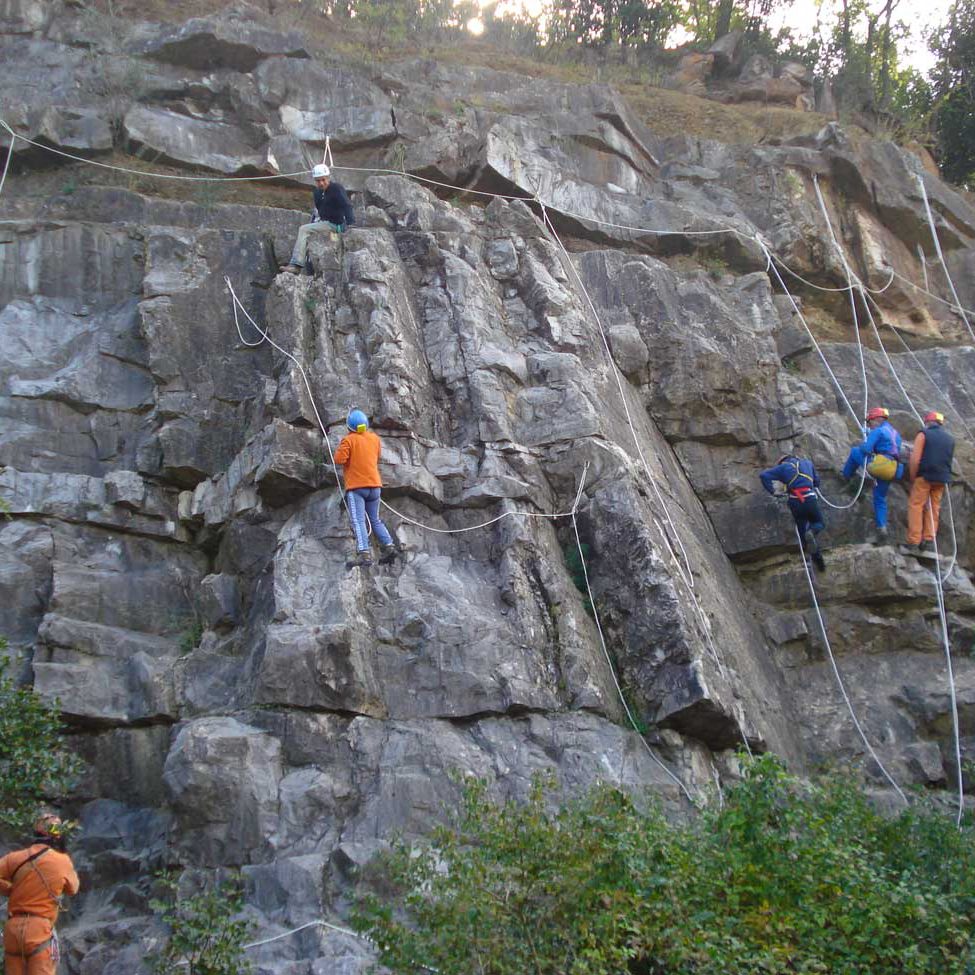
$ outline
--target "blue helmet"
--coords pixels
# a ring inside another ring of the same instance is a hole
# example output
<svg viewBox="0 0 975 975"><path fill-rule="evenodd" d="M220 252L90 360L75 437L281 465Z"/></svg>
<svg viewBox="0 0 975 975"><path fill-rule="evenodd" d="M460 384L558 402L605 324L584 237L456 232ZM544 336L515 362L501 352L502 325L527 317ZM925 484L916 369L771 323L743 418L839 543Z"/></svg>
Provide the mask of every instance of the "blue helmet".
<svg viewBox="0 0 975 975"><path fill-rule="evenodd" d="M349 430L355 432L364 432L368 427L368 418L361 410L355 409L349 412L347 420L347 425Z"/></svg>

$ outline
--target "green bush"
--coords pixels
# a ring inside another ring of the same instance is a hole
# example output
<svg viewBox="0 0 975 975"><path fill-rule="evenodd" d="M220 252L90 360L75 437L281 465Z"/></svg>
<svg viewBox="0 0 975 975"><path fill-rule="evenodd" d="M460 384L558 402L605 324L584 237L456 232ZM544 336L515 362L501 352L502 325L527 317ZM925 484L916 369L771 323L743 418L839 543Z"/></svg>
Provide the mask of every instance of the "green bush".
<svg viewBox="0 0 975 975"><path fill-rule="evenodd" d="M159 975L246 975L254 969L243 957L243 945L252 930L252 924L239 916L243 906L243 896L238 878L190 896L182 891L178 876L169 874L157 878L166 890L166 899L151 901L151 907L169 929L170 935L164 948L149 958L152 970Z"/></svg>
<svg viewBox="0 0 975 975"><path fill-rule="evenodd" d="M80 770L80 762L77 757L66 750L61 732L62 724L58 702L47 702L34 693L33 688L18 686L7 673L9 662L4 654L8 642L0 637L0 825L22 832L27 832L46 801L62 797Z"/></svg>
<svg viewBox="0 0 975 975"><path fill-rule="evenodd" d="M614 789L602 787L554 812L548 806L544 789L536 783L526 804L489 802L483 781L468 786L454 823L436 831L429 848L396 847L385 865L397 894L392 901L367 894L358 903L354 924L378 942L381 962L395 973L416 972L421 964L447 975L609 975L757 975L761 973L820 973L832 975L938 975L971 971L975 906L975 834L969 821L961 832L941 813L923 806L889 819L878 813L852 781L839 777L809 786L788 775L774 757L745 762L743 779L725 792L724 802L679 825L668 821L653 802L644 811Z"/></svg>

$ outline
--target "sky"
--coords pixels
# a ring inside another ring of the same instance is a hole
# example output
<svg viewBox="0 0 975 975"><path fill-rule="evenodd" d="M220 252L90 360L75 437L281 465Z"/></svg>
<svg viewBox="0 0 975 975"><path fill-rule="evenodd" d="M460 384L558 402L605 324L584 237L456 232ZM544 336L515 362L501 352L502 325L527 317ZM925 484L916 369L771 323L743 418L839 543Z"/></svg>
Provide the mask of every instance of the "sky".
<svg viewBox="0 0 975 975"><path fill-rule="evenodd" d="M906 63L925 73L933 66L934 60L927 48L922 35L927 29L940 23L944 18L951 0L901 0L895 11L895 21L900 20L912 25L912 37L902 52ZM782 26L790 27L798 37L807 37L812 34L816 23L818 4L815 0L793 0L791 6L774 15L772 21L773 31ZM498 10L524 10L536 15L543 6L542 0L502 0ZM482 8L494 0L479 0ZM681 38L675 38L674 42L679 43Z"/></svg>

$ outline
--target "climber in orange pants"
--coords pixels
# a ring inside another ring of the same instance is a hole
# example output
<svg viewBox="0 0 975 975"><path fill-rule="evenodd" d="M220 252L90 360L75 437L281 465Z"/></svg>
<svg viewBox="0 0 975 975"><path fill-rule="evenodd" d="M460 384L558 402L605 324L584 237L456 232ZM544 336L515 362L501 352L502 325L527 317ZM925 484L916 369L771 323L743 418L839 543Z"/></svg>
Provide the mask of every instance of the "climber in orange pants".
<svg viewBox="0 0 975 975"><path fill-rule="evenodd" d="M57 943L54 931L62 894L75 895L79 889L79 880L70 856L63 850L62 822L57 816L45 815L34 826L34 844L0 858L0 894L9 896L8 919L4 929L4 953L5 975L55 975L57 964Z"/></svg>
<svg viewBox="0 0 975 975"><path fill-rule="evenodd" d="M938 532L941 501L947 485L950 481L955 441L943 428L944 416L936 411L930 411L924 416L925 430L917 435L911 454L910 471L912 482L908 505L908 527L905 553L932 558L935 554L935 540Z"/></svg>

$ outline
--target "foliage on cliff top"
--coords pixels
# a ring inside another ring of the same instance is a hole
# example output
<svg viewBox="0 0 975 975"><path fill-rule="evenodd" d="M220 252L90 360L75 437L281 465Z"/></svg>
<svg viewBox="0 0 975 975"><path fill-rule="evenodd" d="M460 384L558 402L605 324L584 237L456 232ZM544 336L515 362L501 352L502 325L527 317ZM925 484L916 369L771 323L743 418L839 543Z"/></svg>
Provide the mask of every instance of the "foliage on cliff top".
<svg viewBox="0 0 975 975"><path fill-rule="evenodd" d="M44 701L30 687L20 686L7 674L9 662L4 654L8 642L0 636L0 825L22 832L27 832L46 801L62 797L79 770L78 758L66 750L61 732L62 724L58 703Z"/></svg>
<svg viewBox="0 0 975 975"><path fill-rule="evenodd" d="M395 973L416 972L418 963L448 975L600 975L629 972L638 975L728 975L807 973L894 975L970 972L975 914L975 831L970 820L960 833L950 819L922 804L891 819L880 814L853 782L839 776L810 786L790 776L775 758L767 756L745 764L744 779L726 791L723 804L713 804L690 822L671 824L654 804L643 811L616 790L604 786L554 812L549 808L543 787L536 785L526 804L489 802L483 781L468 786L453 822L437 831L430 847L397 846L385 866L398 894L392 902L370 894L360 902L355 923L381 945L380 961Z"/></svg>

